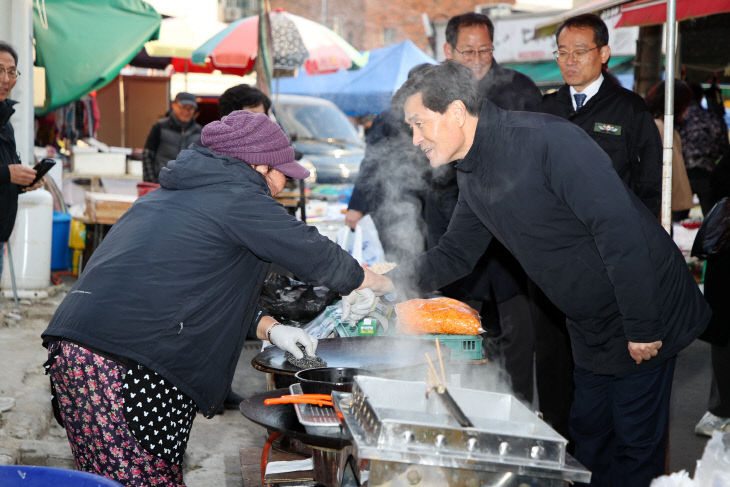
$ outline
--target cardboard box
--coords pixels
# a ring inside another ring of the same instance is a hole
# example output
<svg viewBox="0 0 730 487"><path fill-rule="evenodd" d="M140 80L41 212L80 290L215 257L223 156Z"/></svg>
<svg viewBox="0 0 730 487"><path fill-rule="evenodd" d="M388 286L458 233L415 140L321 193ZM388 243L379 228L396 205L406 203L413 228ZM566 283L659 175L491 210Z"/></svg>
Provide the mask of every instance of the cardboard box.
<svg viewBox="0 0 730 487"><path fill-rule="evenodd" d="M114 223L129 209L137 198L136 196L122 195L92 192L86 192L86 206L85 215L91 222L108 223Z"/></svg>

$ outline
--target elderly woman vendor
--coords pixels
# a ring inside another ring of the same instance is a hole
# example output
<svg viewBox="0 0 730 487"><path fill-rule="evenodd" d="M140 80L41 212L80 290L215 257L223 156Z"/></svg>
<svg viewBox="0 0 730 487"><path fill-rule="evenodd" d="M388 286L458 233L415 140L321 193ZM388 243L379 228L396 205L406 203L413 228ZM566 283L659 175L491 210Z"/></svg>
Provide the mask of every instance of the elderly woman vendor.
<svg viewBox="0 0 730 487"><path fill-rule="evenodd" d="M140 198L111 229L41 335L50 355L46 365L51 381L57 418L63 423L79 469L113 478L127 485L183 485L182 461L192 422L198 410L210 418L225 397L245 338L257 336L301 358L300 345L314 355L317 341L298 328L280 325L256 305L269 263L275 262L308 282L320 283L344 295L368 284L373 276L337 245L288 213L273 197L283 189L286 177L305 178L309 172L294 161L294 152L282 130L264 115L237 111L203 128L201 143L183 151L159 173L160 188Z"/></svg>

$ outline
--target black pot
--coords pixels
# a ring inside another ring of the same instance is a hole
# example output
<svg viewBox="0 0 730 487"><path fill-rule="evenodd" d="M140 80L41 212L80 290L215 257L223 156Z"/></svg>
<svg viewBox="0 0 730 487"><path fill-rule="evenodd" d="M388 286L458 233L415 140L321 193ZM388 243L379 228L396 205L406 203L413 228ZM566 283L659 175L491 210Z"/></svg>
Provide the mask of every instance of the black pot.
<svg viewBox="0 0 730 487"><path fill-rule="evenodd" d="M295 375L301 386L303 393L310 394L330 394L334 390L345 392L351 392L353 384L354 376L364 374L370 374L367 370L357 368L341 367L325 367L321 368L316 368L300 370Z"/></svg>

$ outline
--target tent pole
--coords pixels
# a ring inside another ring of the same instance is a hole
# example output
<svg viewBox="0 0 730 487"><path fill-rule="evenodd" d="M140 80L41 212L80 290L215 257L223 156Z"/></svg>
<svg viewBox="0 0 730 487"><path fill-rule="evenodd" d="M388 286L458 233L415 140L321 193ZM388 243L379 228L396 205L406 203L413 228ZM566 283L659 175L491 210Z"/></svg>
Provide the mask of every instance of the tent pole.
<svg viewBox="0 0 730 487"><path fill-rule="evenodd" d="M269 0L258 0L258 43L257 54L254 67L257 78L257 87L268 96L271 96L271 80L273 72L272 47L271 27L269 14L270 10Z"/></svg>
<svg viewBox="0 0 730 487"><path fill-rule="evenodd" d="M666 25L666 39L665 48L666 52L665 79L665 100L663 146L662 183L661 223L666 232L671 233L672 220L671 215L672 158L674 121L674 92L676 37L676 0L667 0Z"/></svg>

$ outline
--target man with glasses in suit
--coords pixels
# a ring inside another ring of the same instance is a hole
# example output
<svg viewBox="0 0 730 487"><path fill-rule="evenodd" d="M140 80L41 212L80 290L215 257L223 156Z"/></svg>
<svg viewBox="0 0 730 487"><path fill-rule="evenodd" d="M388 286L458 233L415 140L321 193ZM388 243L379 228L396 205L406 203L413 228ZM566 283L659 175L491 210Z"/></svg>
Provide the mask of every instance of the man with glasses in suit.
<svg viewBox="0 0 730 487"><path fill-rule="evenodd" d="M661 200L662 145L659 133L645 102L639 95L622 87L605 69L611 53L607 25L595 14L585 14L568 18L556 31L557 49L553 52L565 83L558 91L543 96L543 111L566 119L581 127L610 157L614 169L627 186L655 216L659 216ZM537 385L540 407L546 420L565 436L569 437L568 424L573 396L573 359L564 314L549 302L540 290L532 287L530 291L531 299L539 305L533 309L536 337L536 359ZM585 165L595 161L586 160Z"/></svg>
<svg viewBox="0 0 730 487"><path fill-rule="evenodd" d="M615 169L621 178L655 216L659 216L661 197L662 146L659 132L643 99L637 94L622 87L604 69L611 55L607 25L595 14L584 14L568 18L556 31L557 49L554 54L564 80L566 84L555 92L545 95L543 99L543 111L569 120L583 128L611 158Z"/></svg>

